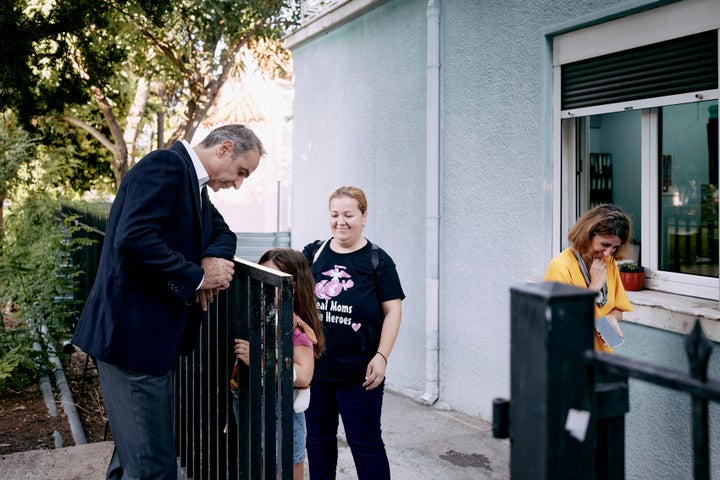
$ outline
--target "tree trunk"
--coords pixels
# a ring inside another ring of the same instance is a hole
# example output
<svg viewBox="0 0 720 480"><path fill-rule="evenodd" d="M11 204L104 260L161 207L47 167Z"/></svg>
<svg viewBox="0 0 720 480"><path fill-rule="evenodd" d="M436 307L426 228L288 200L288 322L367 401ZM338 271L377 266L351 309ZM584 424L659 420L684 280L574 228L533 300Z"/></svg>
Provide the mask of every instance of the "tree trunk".
<svg viewBox="0 0 720 480"><path fill-rule="evenodd" d="M255 34L264 22L260 20L230 47L230 53L224 63L220 65L221 69L220 73L208 79L200 73L190 85L190 91L193 96L187 106L185 123L173 133L170 140L175 141L183 139L189 142L193 137L198 127L219 95L221 89L227 80L235 63L235 59L242 49Z"/></svg>
<svg viewBox="0 0 720 480"><path fill-rule="evenodd" d="M142 115L146 107L149 95L149 89L147 80L142 76L138 81L133 103L126 118L126 125L124 137L127 146L128 154L128 168L132 167L136 162L135 153L135 143L137 139L140 123L142 119Z"/></svg>
<svg viewBox="0 0 720 480"><path fill-rule="evenodd" d="M115 174L116 184L116 191L117 191L128 169L128 149L121 129L114 114L112 107L104 94L100 88L93 86L91 90L96 100L110 130L114 143L115 149L113 152L113 170Z"/></svg>
<svg viewBox="0 0 720 480"><path fill-rule="evenodd" d="M157 115L157 149L163 149L165 144L164 141L164 132L165 112L161 110Z"/></svg>

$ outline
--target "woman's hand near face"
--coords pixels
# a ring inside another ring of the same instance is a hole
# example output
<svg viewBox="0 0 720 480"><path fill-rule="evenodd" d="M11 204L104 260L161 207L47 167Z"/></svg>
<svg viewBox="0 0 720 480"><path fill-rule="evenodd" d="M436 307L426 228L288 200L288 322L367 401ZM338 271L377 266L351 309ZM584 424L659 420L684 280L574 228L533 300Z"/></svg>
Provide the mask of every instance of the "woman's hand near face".
<svg viewBox="0 0 720 480"><path fill-rule="evenodd" d="M606 262L602 259L594 258L590 266L589 273L591 281L588 287L593 290L599 291L606 282L607 272Z"/></svg>

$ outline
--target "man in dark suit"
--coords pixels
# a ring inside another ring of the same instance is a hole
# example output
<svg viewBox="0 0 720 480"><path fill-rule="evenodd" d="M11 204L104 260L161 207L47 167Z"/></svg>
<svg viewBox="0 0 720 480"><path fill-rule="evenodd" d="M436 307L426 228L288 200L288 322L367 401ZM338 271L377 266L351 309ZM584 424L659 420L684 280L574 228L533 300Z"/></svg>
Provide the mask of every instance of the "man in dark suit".
<svg viewBox="0 0 720 480"><path fill-rule="evenodd" d="M176 479L177 470L173 428L172 368L178 354L187 354L195 347L202 312L221 290L228 287L233 276L233 258L236 247L236 237L207 197L206 189L238 188L256 168L265 152L259 138L249 129L241 125L230 125L216 128L197 146L193 147L185 141L176 143L169 149L151 152L135 165L124 178L110 212L97 275L71 342L96 360L107 414L116 446L107 473L107 479Z"/></svg>

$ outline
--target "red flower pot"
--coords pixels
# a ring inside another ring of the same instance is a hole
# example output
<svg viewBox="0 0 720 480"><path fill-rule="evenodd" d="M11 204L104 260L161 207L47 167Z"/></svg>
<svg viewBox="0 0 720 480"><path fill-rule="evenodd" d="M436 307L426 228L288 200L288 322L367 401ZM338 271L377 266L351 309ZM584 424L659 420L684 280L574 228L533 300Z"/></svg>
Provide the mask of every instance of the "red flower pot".
<svg viewBox="0 0 720 480"><path fill-rule="evenodd" d="M644 283L645 276L643 272L622 272L621 270L620 275L621 280L626 291L637 291L642 290Z"/></svg>

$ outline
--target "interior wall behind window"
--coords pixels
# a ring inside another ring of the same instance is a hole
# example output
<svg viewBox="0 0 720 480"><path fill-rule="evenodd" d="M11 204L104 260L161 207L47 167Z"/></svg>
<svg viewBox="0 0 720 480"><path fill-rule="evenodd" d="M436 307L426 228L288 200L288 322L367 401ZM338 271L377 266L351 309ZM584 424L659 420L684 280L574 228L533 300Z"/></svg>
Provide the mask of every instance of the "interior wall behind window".
<svg viewBox="0 0 720 480"><path fill-rule="evenodd" d="M642 242L641 227L641 111L630 111L591 116L588 125L588 173L588 209L595 203L615 203L630 215L634 225L633 236L637 242ZM598 193L608 188L608 180L610 184L609 192Z"/></svg>

